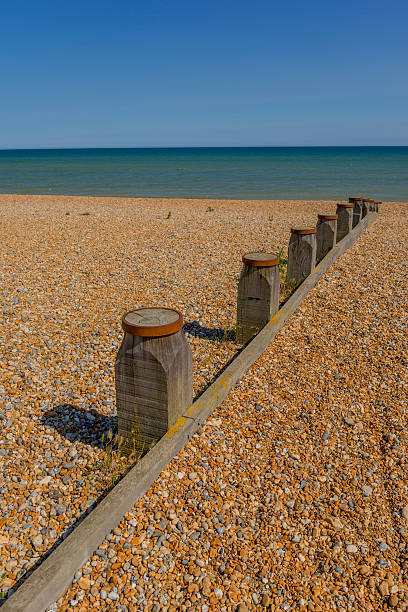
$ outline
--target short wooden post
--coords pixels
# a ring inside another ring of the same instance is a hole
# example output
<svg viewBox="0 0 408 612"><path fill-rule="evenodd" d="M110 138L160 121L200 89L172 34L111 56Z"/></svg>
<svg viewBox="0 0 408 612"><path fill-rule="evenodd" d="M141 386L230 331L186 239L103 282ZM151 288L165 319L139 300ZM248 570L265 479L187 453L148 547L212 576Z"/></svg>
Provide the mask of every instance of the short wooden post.
<svg viewBox="0 0 408 612"><path fill-rule="evenodd" d="M361 197L349 197L349 203L353 203L353 215L352 228L356 227L361 220L362 216L362 206L363 198Z"/></svg>
<svg viewBox="0 0 408 612"><path fill-rule="evenodd" d="M374 210L377 214L379 211L379 205L383 203L380 201L373 201L374 205Z"/></svg>
<svg viewBox="0 0 408 612"><path fill-rule="evenodd" d="M147 448L151 443L160 439L185 411L192 402L192 353L182 330L183 318L179 311L167 308L141 308L127 313L121 318L124 336L115 363L117 411L118 415L118 433L123 442L126 453Z"/></svg>
<svg viewBox="0 0 408 612"><path fill-rule="evenodd" d="M362 208L362 219L370 213L370 199L366 198L364 198L361 200Z"/></svg>
<svg viewBox="0 0 408 612"><path fill-rule="evenodd" d="M368 214L372 214L374 211L374 200L367 198L366 197L363 201L363 204L364 202L366 206L368 211Z"/></svg>
<svg viewBox="0 0 408 612"><path fill-rule="evenodd" d="M296 284L303 281L306 277L310 275L316 264L316 228L305 227L291 228L291 236L289 244L286 282L289 284L293 283Z"/></svg>
<svg viewBox="0 0 408 612"><path fill-rule="evenodd" d="M236 339L239 344L245 344L264 327L279 308L280 288L279 257L273 254L257 252L247 254L242 257L243 264L238 286Z"/></svg>
<svg viewBox="0 0 408 612"><path fill-rule="evenodd" d="M337 232L336 241L338 242L344 238L352 229L353 214L353 210L354 206L352 203L338 203L336 212L338 217L337 222Z"/></svg>
<svg viewBox="0 0 408 612"><path fill-rule="evenodd" d="M337 214L319 214L316 229L316 241L317 245L316 256L316 261L320 261L336 244L337 224Z"/></svg>

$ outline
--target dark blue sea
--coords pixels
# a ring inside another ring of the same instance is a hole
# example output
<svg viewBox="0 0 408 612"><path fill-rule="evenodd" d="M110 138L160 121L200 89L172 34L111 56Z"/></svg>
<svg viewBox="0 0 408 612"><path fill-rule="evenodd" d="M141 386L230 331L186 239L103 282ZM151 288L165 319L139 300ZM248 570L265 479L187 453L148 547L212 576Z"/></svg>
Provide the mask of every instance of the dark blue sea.
<svg viewBox="0 0 408 612"><path fill-rule="evenodd" d="M17 150L0 150L0 193L157 197L259 199L343 199L349 195L365 195L383 200L408 201L408 147L249 147L227 148L148 148Z"/></svg>

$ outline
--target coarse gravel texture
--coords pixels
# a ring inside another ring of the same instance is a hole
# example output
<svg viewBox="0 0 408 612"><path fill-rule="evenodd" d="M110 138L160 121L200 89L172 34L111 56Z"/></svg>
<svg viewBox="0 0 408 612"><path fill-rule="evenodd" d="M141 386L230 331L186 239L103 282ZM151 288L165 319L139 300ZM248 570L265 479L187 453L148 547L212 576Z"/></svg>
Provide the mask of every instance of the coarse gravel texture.
<svg viewBox="0 0 408 612"><path fill-rule="evenodd" d="M316 221L317 212L334 209L335 203L307 203L177 200L0 195L0 465L0 593L9 591L108 489L121 466L114 466L104 434L116 426L113 362L122 337L120 318L124 311L139 306L164 305L180 309L185 315L187 334L193 351L195 392L199 392L235 353L238 347L226 339L235 319L237 281L243 252L287 247L291 224Z"/></svg>
<svg viewBox="0 0 408 612"><path fill-rule="evenodd" d="M376 220L321 280L282 331L229 396L77 574L73 584L54 610L275 610L407 610L407 532L408 508L406 423L407 415L407 204L385 204ZM26 558L39 556L34 539L40 534L46 547L52 542L52 534L37 531L43 522L59 534L73 522L78 501L84 503L108 486L108 474L96 468L102 452L81 420L72 427L74 408L51 416L51 433L43 416L57 404L72 404L86 411L93 407L95 420L113 417L113 360L120 338L119 315L130 306L158 302L192 311L200 329L233 325L240 254L247 251L287 246L290 225L314 222L317 212L335 209L334 203L296 202L211 202L214 212L205 212L208 201L180 202L67 198L7 197L3 198L0 230L6 235L5 298L1 307L9 312L2 347L6 348L3 413L13 421L2 433L3 483L1 559L17 561L4 581L11 585ZM196 391L203 386L236 350L236 346L193 336ZM103 285L102 281L113 268L121 282ZM64 491L65 513L55 509L59 504L54 490ZM167 271L174 283L160 287Z"/></svg>

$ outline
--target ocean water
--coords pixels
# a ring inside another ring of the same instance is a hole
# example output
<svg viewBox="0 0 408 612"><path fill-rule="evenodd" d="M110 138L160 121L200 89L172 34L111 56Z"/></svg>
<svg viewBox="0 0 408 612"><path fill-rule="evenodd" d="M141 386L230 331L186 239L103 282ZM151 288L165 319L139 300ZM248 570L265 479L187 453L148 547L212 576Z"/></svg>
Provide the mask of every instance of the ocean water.
<svg viewBox="0 0 408 612"><path fill-rule="evenodd" d="M0 193L93 195L104 196L261 199L344 199L349 195L364 195L382 200L408 201L408 147L229 147L225 148L177 148L0 150Z"/></svg>

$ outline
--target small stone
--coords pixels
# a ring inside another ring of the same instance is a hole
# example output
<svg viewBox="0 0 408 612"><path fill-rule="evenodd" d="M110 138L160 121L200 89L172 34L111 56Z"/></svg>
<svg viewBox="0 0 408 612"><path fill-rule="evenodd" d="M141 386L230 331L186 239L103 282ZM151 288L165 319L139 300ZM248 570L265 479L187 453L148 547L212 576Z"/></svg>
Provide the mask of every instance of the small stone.
<svg viewBox="0 0 408 612"><path fill-rule="evenodd" d="M91 585L90 583L90 579L86 577L82 576L78 581L78 586L83 590L87 591L89 590Z"/></svg>
<svg viewBox="0 0 408 612"><path fill-rule="evenodd" d="M382 596L384 597L389 595L389 587L388 582L384 581L380 583L378 588Z"/></svg>
<svg viewBox="0 0 408 612"><path fill-rule="evenodd" d="M401 511L401 514L403 518L408 520L408 505L407 505L403 507Z"/></svg>
<svg viewBox="0 0 408 612"><path fill-rule="evenodd" d="M372 495L372 487L368 485L363 485L362 487L362 491L364 496L369 497Z"/></svg>
<svg viewBox="0 0 408 612"><path fill-rule="evenodd" d="M32 543L35 548L40 548L43 542L43 538L40 534L32 538Z"/></svg>
<svg viewBox="0 0 408 612"><path fill-rule="evenodd" d="M392 594L389 598L388 602L390 607L397 607L398 603L398 597L396 594Z"/></svg>
<svg viewBox="0 0 408 612"><path fill-rule="evenodd" d="M353 545L348 545L346 548L346 552L349 553L357 553L358 551L358 550L357 546Z"/></svg>

